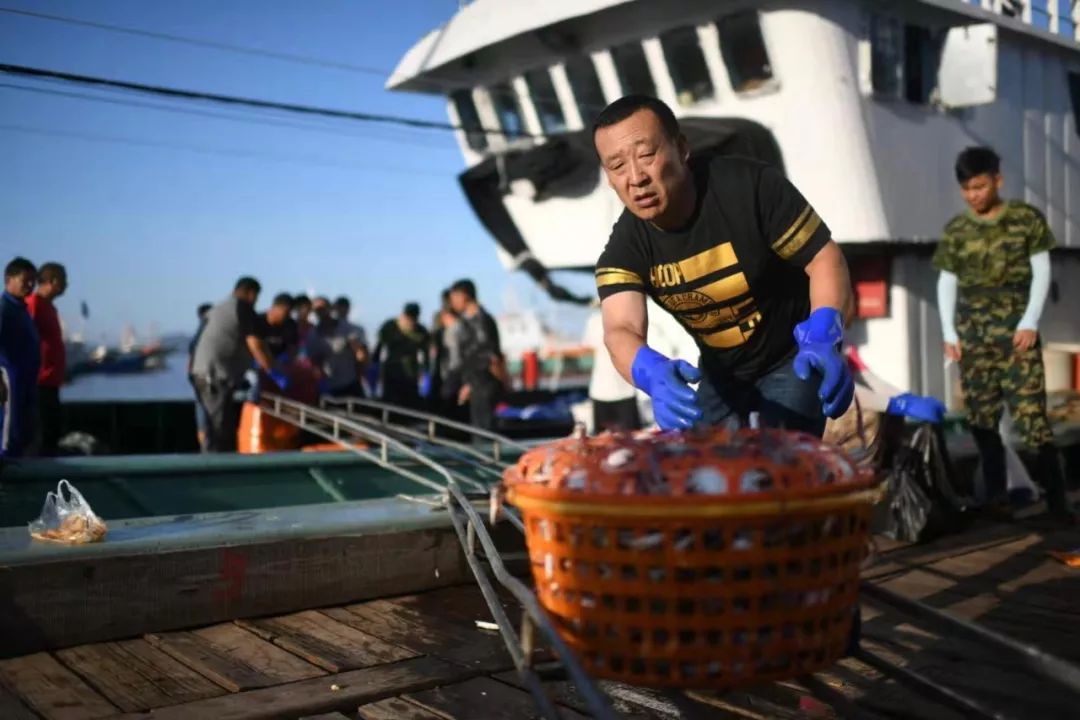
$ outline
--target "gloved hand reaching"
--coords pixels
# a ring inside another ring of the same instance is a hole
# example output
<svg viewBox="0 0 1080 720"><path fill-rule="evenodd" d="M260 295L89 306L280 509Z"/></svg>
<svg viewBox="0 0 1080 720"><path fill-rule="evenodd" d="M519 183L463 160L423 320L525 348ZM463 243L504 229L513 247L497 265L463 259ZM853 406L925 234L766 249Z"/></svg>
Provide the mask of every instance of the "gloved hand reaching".
<svg viewBox="0 0 1080 720"><path fill-rule="evenodd" d="M432 389L432 377L430 372L424 370L419 378L418 389L420 397L426 399L430 396Z"/></svg>
<svg viewBox="0 0 1080 720"><path fill-rule="evenodd" d="M812 371L816 370L822 377L818 395L822 402L822 410L827 417L838 418L846 411L852 400L854 392L854 382L847 362L840 351L843 338L843 322L840 312L833 308L824 307L814 311L809 318L796 326L793 333L799 348L793 366L796 376L805 381L810 380Z"/></svg>
<svg viewBox="0 0 1080 720"><path fill-rule="evenodd" d="M945 406L939 399L927 396L920 396L909 393L905 393L890 398L886 411L888 414L905 416L931 423L938 424L944 420Z"/></svg>
<svg viewBox="0 0 1080 720"><path fill-rule="evenodd" d="M698 405L696 394L688 384L701 381L701 372L686 360L672 360L645 345L637 351L632 364L631 373L635 386L645 392L653 401L654 416L657 423L663 430L684 429L692 427L703 415Z"/></svg>
<svg viewBox="0 0 1080 720"><path fill-rule="evenodd" d="M282 371L276 368L270 370L265 374L276 384L281 391L286 391L289 385L289 380L287 375Z"/></svg>

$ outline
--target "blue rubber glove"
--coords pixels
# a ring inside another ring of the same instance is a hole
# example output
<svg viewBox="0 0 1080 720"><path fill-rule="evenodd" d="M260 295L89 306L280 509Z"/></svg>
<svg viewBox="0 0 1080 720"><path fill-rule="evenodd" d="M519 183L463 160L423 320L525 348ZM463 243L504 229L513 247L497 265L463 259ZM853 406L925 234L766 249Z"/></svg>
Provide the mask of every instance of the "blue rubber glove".
<svg viewBox="0 0 1080 720"><path fill-rule="evenodd" d="M944 420L945 408L944 404L936 398L927 396L920 396L909 393L893 396L889 401L886 411L889 414L909 417L931 423L938 424Z"/></svg>
<svg viewBox="0 0 1080 720"><path fill-rule="evenodd" d="M847 361L840 352L843 339L843 320L841 314L834 308L820 308L811 314L809 318L796 326L793 333L799 349L792 365L796 376L805 381L810 380L812 371L816 370L822 377L818 395L822 402L822 410L827 417L838 418L848 409L854 395L854 383Z"/></svg>
<svg viewBox="0 0 1080 720"><path fill-rule="evenodd" d="M652 398L655 421L664 430L688 429L702 418L702 411L697 405L696 393L687 384L701 381L701 372L686 360L672 360L644 345L636 354L631 367L631 374L635 385Z"/></svg>
<svg viewBox="0 0 1080 720"><path fill-rule="evenodd" d="M287 390L289 383L288 377L284 372L275 369L267 372L267 376L275 383L281 391Z"/></svg>
<svg viewBox="0 0 1080 720"><path fill-rule="evenodd" d="M426 399L430 396L432 388L432 377L430 372L425 371L421 375L419 381L419 393L420 397Z"/></svg>

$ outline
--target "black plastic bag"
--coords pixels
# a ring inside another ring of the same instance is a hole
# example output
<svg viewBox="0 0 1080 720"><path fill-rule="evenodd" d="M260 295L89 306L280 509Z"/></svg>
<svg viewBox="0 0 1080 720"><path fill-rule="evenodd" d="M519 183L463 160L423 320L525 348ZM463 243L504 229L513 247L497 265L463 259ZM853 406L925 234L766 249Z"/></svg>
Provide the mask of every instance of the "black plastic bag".
<svg viewBox="0 0 1080 720"><path fill-rule="evenodd" d="M928 423L919 424L909 438L904 438L906 426L893 424L885 430L884 444L890 447L879 455L880 468L887 481L886 495L879 507L875 519L875 532L899 541L912 542L924 541L960 530L967 524L966 511L973 507L973 502L956 491L952 479L955 475L945 447L940 428Z"/></svg>

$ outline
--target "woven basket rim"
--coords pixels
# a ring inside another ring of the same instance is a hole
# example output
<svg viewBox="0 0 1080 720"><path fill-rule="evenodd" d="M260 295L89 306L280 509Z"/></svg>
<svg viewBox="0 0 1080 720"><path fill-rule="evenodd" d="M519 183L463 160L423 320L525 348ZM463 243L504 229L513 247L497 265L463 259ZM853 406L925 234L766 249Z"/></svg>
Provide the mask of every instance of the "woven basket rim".
<svg viewBox="0 0 1080 720"><path fill-rule="evenodd" d="M716 496L710 502L707 495L692 495L675 497L661 496L571 496L567 493L550 491L547 497L538 494L522 492L525 486L512 485L507 489L506 501L522 509L557 515L592 516L618 516L644 518L753 517L767 515L780 515L803 511L826 511L862 504L875 504L881 501L887 487L885 480L870 486L845 487L845 492L776 498Z"/></svg>

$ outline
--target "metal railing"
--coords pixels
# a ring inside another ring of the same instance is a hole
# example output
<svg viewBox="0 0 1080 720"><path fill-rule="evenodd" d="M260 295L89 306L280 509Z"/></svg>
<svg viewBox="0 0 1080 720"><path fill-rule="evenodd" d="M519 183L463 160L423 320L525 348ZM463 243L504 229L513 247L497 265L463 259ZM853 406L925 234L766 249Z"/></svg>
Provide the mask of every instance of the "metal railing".
<svg viewBox="0 0 1080 720"><path fill-rule="evenodd" d="M273 416L291 422L399 474L442 493L440 506L446 509L470 567L521 679L544 718L559 718L558 708L545 690L534 663L534 644L538 631L558 658L568 680L573 683L595 718L617 718L608 696L586 672L562 638L528 586L509 572L474 502L477 498L461 489L463 478L419 450L408 446L407 441L418 441L455 453L451 456L488 468L505 468L501 448L525 451L526 446L490 432L425 413L369 400L351 399L324 402L329 406L344 406L346 416L268 395L263 398L263 409ZM960 637L986 646L998 656L1014 657L1026 670L1077 695L1080 703L1080 667L970 621L964 620L864 580L861 586L863 599L947 637ZM923 698L956 711L966 717L1006 720L1010 715L920 672L898 664L869 648L859 647L852 657ZM845 698L815 676L799 678L801 684L844 716L860 716L864 714L855 701ZM501 584L520 603L523 610L520 632L515 629L500 601L494 582ZM477 451L477 447L438 436L438 428L451 428L491 443L491 454ZM445 486L423 477L394 461L395 454L430 468L445 480ZM426 432L413 427L389 422L392 416L408 417L426 425ZM511 509L503 507L500 514L523 532L524 526ZM348 442L351 438L377 444L377 452ZM607 690L621 696L625 686L605 684ZM374 416L359 413L358 408L376 412ZM471 484L485 490L485 486L471 480Z"/></svg>

